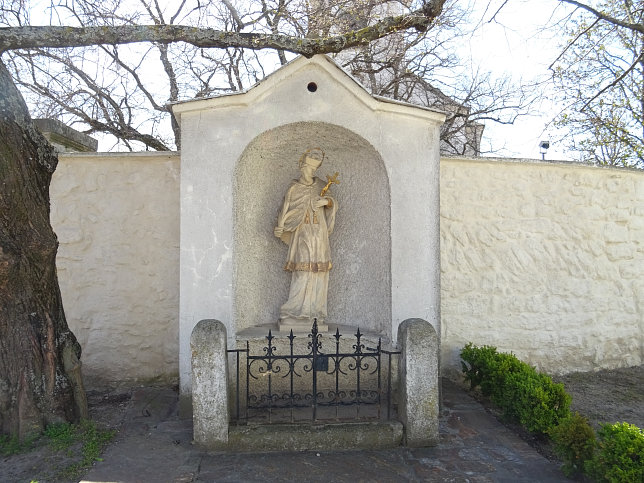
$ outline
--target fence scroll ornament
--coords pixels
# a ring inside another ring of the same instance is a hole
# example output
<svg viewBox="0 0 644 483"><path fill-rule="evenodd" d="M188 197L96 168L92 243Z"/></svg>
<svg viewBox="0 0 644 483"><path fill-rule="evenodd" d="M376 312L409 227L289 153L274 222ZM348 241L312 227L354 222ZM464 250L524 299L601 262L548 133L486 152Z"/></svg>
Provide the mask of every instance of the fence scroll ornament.
<svg viewBox="0 0 644 483"><path fill-rule="evenodd" d="M394 412L392 405L392 356L401 352L383 350L380 337L376 348L365 347L360 330L356 332L352 351L342 352L342 336L337 329L334 336L335 351L327 354L322 351L322 334L318 331L317 320L314 320L304 354L295 354L296 337L291 330L288 340L288 353L279 353L271 329L266 337L267 342L260 355L251 354L248 340L245 349L228 350L229 353L236 353L236 409L233 419L242 424L246 422L263 423L360 420L391 419ZM241 356L246 358L245 372L242 367ZM245 381L245 398L241 393ZM383 354L386 368L383 372Z"/></svg>

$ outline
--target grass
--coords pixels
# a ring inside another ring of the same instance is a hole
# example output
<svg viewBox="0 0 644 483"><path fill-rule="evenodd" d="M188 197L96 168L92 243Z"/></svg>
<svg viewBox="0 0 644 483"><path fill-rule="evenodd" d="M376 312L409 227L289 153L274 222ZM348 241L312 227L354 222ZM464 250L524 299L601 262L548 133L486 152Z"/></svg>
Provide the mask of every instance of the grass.
<svg viewBox="0 0 644 483"><path fill-rule="evenodd" d="M76 426L68 423L56 423L47 427L44 433L50 447L55 451L63 450L68 448L75 442Z"/></svg>
<svg viewBox="0 0 644 483"><path fill-rule="evenodd" d="M0 434L0 455L5 456L10 456L14 454L24 453L32 449L35 442L38 438L37 436L29 438L22 442L19 441L17 437L13 436L5 435Z"/></svg>
<svg viewBox="0 0 644 483"><path fill-rule="evenodd" d="M70 456L80 456L80 460L66 467L60 471L59 476L67 478L75 478L97 461L103 461L100 457L101 452L105 445L110 442L116 433L116 430L105 430L99 429L92 421L84 421L77 425L66 423L59 424L48 427L45 434L49 440L49 444L51 448L57 451L66 450Z"/></svg>
<svg viewBox="0 0 644 483"><path fill-rule="evenodd" d="M110 442L116 434L116 430L106 430L98 428L95 423L86 420L78 424L64 423L56 423L47 427L41 436L36 437L21 443L17 438L4 435L0 435L0 454L4 456L29 452L37 445L46 445L55 453L63 453L66 461L74 462L56 470L56 478L76 479L96 461L101 461L101 453L106 444Z"/></svg>

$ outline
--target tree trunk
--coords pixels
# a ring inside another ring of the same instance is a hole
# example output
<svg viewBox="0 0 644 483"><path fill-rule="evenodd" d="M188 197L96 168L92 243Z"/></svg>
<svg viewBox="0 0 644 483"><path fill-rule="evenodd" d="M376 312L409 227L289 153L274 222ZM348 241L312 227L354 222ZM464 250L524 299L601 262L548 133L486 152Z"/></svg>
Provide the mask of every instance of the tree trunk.
<svg viewBox="0 0 644 483"><path fill-rule="evenodd" d="M0 61L0 432L15 435L22 439L53 422L72 421L87 417L87 405L80 372L80 346L67 325L62 305L55 264L58 243L50 223L49 211L49 184L57 163L57 157L51 146L34 127L28 113L26 105L4 65Z"/></svg>

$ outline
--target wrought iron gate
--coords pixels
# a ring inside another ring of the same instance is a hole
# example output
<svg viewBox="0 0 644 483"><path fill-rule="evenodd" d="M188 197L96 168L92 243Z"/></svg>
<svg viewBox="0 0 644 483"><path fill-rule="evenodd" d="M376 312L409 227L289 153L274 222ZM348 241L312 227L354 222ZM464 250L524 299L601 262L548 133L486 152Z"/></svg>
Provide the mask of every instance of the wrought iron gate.
<svg viewBox="0 0 644 483"><path fill-rule="evenodd" d="M269 329L262 355L251 354L250 345L246 340L246 348L229 350L235 356L236 368L235 406L233 410L232 419L240 424L249 422L266 424L286 422L330 422L335 421L392 419L395 415L395 408L392 402L392 357L401 352L384 350L380 337L375 348L365 347L360 330L356 332L352 351L341 351L341 344L344 340L338 329L333 336L336 351L329 353L322 352L322 338L315 320L308 338L306 354L295 354L295 336L291 330L286 348L280 353L275 344L275 337ZM245 357L245 371L242 364Z"/></svg>

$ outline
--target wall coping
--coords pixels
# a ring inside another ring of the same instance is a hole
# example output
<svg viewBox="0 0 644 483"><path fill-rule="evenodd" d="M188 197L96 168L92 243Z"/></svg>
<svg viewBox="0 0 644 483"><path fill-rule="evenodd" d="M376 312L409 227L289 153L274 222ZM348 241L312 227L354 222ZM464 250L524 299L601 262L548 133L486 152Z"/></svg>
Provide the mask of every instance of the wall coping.
<svg viewBox="0 0 644 483"><path fill-rule="evenodd" d="M542 165L556 167L570 167L578 169L607 170L619 171L644 175L644 169L624 167L587 164L581 162L566 160L543 160L535 158L488 157L453 156L451 155L440 155L440 162L460 162L482 164L482 163L497 164L530 165ZM123 158L139 160L164 159L175 159L180 160L181 156L181 151L144 151L140 152L67 152L58 154L60 160L66 160L90 158L93 160L101 159L112 160Z"/></svg>
<svg viewBox="0 0 644 483"><path fill-rule="evenodd" d="M469 163L507 164L530 165L543 165L557 167L564 167L581 168L599 170L608 170L623 171L631 173L639 173L644 175L644 169L614 166L609 166L599 165L568 160L544 160L533 158L477 157L461 156L441 155L440 162L449 161L459 161Z"/></svg>
<svg viewBox="0 0 644 483"><path fill-rule="evenodd" d="M143 151L141 152L77 152L73 153L67 152L58 154L59 160L72 160L91 159L92 161L101 160L112 160L123 159L140 161L151 160L164 160L173 159L180 160L181 153L177 151Z"/></svg>

